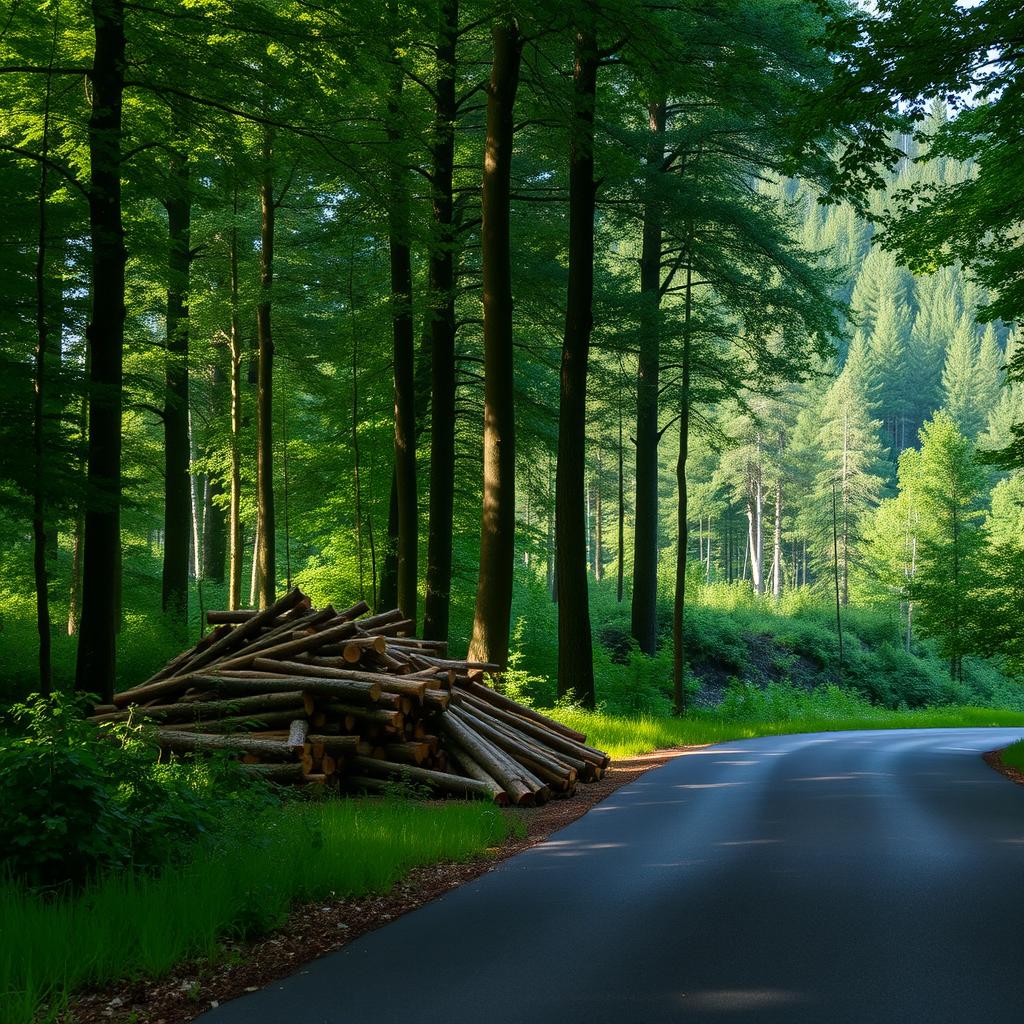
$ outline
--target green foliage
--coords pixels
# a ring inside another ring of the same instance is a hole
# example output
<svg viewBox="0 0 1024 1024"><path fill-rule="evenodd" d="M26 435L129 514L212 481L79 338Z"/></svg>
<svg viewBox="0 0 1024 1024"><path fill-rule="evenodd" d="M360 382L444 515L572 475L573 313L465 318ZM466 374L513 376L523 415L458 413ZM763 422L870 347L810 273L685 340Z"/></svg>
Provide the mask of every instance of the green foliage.
<svg viewBox="0 0 1024 1024"><path fill-rule="evenodd" d="M385 892L412 867L444 860L465 861L500 843L514 828L512 821L496 808L480 803L419 804L388 799L288 803L237 819L212 842L196 847L190 860L152 875L123 873L108 875L79 892L43 897L5 880L0 886L0 1024L30 1024L53 1019L76 989L128 978L157 978L184 960L218 958L221 939L253 937L281 924L296 902Z"/></svg>
<svg viewBox="0 0 1024 1024"><path fill-rule="evenodd" d="M841 688L829 687L810 692L777 683L766 689L737 683L731 691L727 711L697 711L680 718L614 714L604 710L589 712L578 708L554 710L553 714L570 727L586 733L589 741L621 759L675 746L708 744L768 735L868 729L907 728L1024 727L1024 711L994 710L982 707L958 706L937 709L899 710L883 709Z"/></svg>
<svg viewBox="0 0 1024 1024"><path fill-rule="evenodd" d="M248 784L228 762L158 764L155 749L143 741L137 726L95 727L81 718L81 704L59 693L47 699L36 696L10 709L15 731L0 744L0 775L4 797L0 805L0 871L32 886L50 886L66 882L79 885L98 873L114 870L149 870L187 855L191 843L214 835L234 814L248 813L272 799L264 788Z"/></svg>
<svg viewBox="0 0 1024 1024"><path fill-rule="evenodd" d="M1024 740L1020 740L1005 748L1001 753L1001 758L1004 764L1024 772Z"/></svg>

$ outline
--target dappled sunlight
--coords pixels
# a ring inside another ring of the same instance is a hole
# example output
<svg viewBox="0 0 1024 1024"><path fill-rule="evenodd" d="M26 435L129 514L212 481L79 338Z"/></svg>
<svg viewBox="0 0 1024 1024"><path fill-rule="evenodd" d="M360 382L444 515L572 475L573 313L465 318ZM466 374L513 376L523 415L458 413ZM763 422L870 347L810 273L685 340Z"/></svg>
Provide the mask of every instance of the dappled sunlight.
<svg viewBox="0 0 1024 1024"><path fill-rule="evenodd" d="M695 790L729 788L748 785L748 782L734 782L697 783L679 784L672 788L678 789Z"/></svg>
<svg viewBox="0 0 1024 1024"><path fill-rule="evenodd" d="M806 1004L812 1000L808 993L779 989L721 989L680 993L680 999L686 1009L698 1009L702 1011L729 1013L790 1005Z"/></svg>

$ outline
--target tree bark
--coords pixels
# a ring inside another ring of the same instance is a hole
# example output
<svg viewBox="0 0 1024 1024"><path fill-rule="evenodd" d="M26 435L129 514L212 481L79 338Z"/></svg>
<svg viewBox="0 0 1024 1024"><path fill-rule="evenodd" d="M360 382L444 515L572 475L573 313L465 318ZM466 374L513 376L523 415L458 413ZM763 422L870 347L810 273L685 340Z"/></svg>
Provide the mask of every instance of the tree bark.
<svg viewBox="0 0 1024 1024"><path fill-rule="evenodd" d="M690 409L690 369L691 343L690 330L692 303L692 269L688 262L686 272L679 435L679 449L676 468L678 495L677 516L676 572L673 616L673 701L675 714L680 715L685 712L685 667L684 626L688 537L686 464L688 456Z"/></svg>
<svg viewBox="0 0 1024 1024"><path fill-rule="evenodd" d="M223 507L217 499L223 495L223 484L221 478L215 474L207 477L206 497L204 517L203 558L204 578L218 584L223 584L225 578L226 544L227 538L225 517Z"/></svg>
<svg viewBox="0 0 1024 1024"><path fill-rule="evenodd" d="M244 558L240 507L241 499L242 361L242 343L239 313L238 236L237 226L238 191L236 183L233 187L233 218L230 237L229 261L231 314L229 333L230 379L230 489L228 522L229 578L228 608L234 610L240 606L241 598L243 563Z"/></svg>
<svg viewBox="0 0 1024 1024"><path fill-rule="evenodd" d="M775 490L775 504L773 544L773 561L774 565L773 586L773 598L776 602L781 599L782 591L782 574L783 562L782 539L782 482L778 479Z"/></svg>
<svg viewBox="0 0 1024 1024"><path fill-rule="evenodd" d="M89 391L88 487L85 523L82 598L83 605L76 666L76 689L99 694L103 702L110 703L114 688L119 608L122 396L126 258L121 203L122 117L125 53L124 0L91 0L96 42L92 75L92 107L88 131L91 174L89 193L91 249L92 312L86 335L91 352Z"/></svg>
<svg viewBox="0 0 1024 1024"><path fill-rule="evenodd" d="M585 478L586 383L593 314L594 229L596 186L594 180L593 124L599 56L592 15L588 9L585 22L577 27L569 166L569 274L561 365L558 449L556 473L556 558L559 581L558 621L559 625L558 696L572 693L584 707L594 707L595 696L587 572Z"/></svg>
<svg viewBox="0 0 1024 1024"><path fill-rule="evenodd" d="M394 466L390 485L388 518L385 536L385 545L379 590L380 596L380 606L375 610L390 610L398 604L397 560L398 538L398 510L397 487Z"/></svg>
<svg viewBox="0 0 1024 1024"><path fill-rule="evenodd" d="M175 633L183 634L187 620L190 540L189 534L192 523L192 481L190 473L189 406L189 325L188 294L191 257L190 246L191 201L189 194L189 162L178 141L171 151L167 195L163 203L167 212L169 245L167 272L165 385L163 415L164 435L164 551L162 581L162 608Z"/></svg>
<svg viewBox="0 0 1024 1024"><path fill-rule="evenodd" d="M455 240L453 206L454 129L457 116L456 93L456 49L459 9L458 0L442 0L435 56L439 68L436 86L435 122L432 152L432 183L434 230L428 267L431 351L431 438L428 542L423 634L426 639L448 639L451 584L455 462Z"/></svg>
<svg viewBox="0 0 1024 1024"><path fill-rule="evenodd" d="M482 192L482 226L484 366L483 498L479 577L469 658L507 665L515 538L515 428L513 334L510 238L510 187L513 134L513 110L518 85L523 41L515 19L492 26L493 62L487 93L487 123Z"/></svg>
<svg viewBox="0 0 1024 1024"><path fill-rule="evenodd" d="M261 209L260 300L257 307L258 363L257 389L257 504L259 525L257 554L259 581L259 607L266 608L276 600L276 539L273 470L273 431L272 398L274 348L271 323L273 272L273 253L276 211L273 194L273 141L269 129L265 129L262 153L263 165L260 190Z"/></svg>
<svg viewBox="0 0 1024 1024"><path fill-rule="evenodd" d="M34 356L33 429L33 473L32 496L33 559L38 641L38 671L39 693L50 694L52 687L52 646L49 598L49 575L47 569L48 540L44 488L47 475L47 432L46 427L49 399L47 363L50 358L47 285L48 203L49 198L48 163L52 73L46 77L38 201L38 227L35 269L36 327L36 343ZM55 33L50 53L51 68L56 41Z"/></svg>
<svg viewBox="0 0 1024 1024"><path fill-rule="evenodd" d="M600 447L598 447L597 460L597 471L596 478L592 483L594 494L594 577L596 582L600 582L602 578L602 561L603 557L602 544L602 464Z"/></svg>
<svg viewBox="0 0 1024 1024"><path fill-rule="evenodd" d="M624 573L624 465L623 442L623 421L621 404L619 410L617 466L618 471L617 482L617 527L617 565L616 598L617 602L621 603L623 599Z"/></svg>
<svg viewBox="0 0 1024 1024"><path fill-rule="evenodd" d="M396 57L393 69L394 75L393 89L388 102L388 137L394 148L391 164L390 200L388 213L394 386L394 484L397 509L397 603L407 618L415 621L417 613L418 512L417 507L415 397L415 347L412 302L412 278L408 197L405 179L408 172L400 145L402 137L398 122L403 75Z"/></svg>
<svg viewBox="0 0 1024 1024"><path fill-rule="evenodd" d="M646 158L648 195L644 206L640 280L641 295L643 299L637 389L633 584L631 616L632 634L642 652L654 656L657 642L658 486L658 402L660 365L662 209L654 184L664 162L664 138L666 118L666 102L661 100L649 106L648 115L651 137Z"/></svg>

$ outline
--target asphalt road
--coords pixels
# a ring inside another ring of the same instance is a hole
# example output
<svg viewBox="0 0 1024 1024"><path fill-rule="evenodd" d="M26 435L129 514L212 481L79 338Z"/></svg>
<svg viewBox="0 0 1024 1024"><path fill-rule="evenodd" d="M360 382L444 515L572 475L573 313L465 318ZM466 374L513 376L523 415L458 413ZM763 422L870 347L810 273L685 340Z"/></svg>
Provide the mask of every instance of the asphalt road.
<svg viewBox="0 0 1024 1024"><path fill-rule="evenodd" d="M969 729L819 734L740 741L692 752L620 789L577 822L479 879L315 962L293 977L204 1014L203 1024L337 1024L372 1021L434 1024L645 1024L749 1021L758 1024L964 1024L1024 1021L1024 790L993 772L978 754L1020 737L1021 731Z"/></svg>

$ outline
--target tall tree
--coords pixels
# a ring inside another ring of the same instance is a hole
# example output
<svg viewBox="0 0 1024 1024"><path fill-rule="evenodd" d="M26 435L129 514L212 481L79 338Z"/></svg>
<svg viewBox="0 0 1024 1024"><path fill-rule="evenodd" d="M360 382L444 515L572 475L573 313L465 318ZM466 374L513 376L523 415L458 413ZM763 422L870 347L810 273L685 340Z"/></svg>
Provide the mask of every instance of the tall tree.
<svg viewBox="0 0 1024 1024"><path fill-rule="evenodd" d="M76 671L76 688L97 693L108 702L114 691L120 584L121 431L126 259L121 201L122 121L126 45L124 0L92 0L95 45L92 72L92 109L88 130L91 177L89 189L91 257L92 312L86 335L90 353L88 461L88 504L85 518L81 616Z"/></svg>
<svg viewBox="0 0 1024 1024"><path fill-rule="evenodd" d="M430 306L431 374L431 439L428 543L423 635L428 639L448 639L452 568L452 529L455 477L456 318L455 309L455 270L456 266L453 185L455 127L458 111L456 96L456 51L459 21L459 0L441 0L438 9L438 32L435 53L438 69L435 87L435 117L432 150L431 183L434 224L428 270Z"/></svg>
<svg viewBox="0 0 1024 1024"><path fill-rule="evenodd" d="M178 632L183 632L187 620L191 510L191 495L189 409L189 340L188 295L190 266L192 257L190 236L191 208L189 159L183 134L181 111L176 107L174 114L174 138L171 144L164 206L167 214L168 236L165 393L162 419L164 428L164 553L162 583L162 605Z"/></svg>
<svg viewBox="0 0 1024 1024"><path fill-rule="evenodd" d="M483 506L480 551L480 568L469 657L506 666L508 653L515 541L515 429L512 291L512 267L510 249L510 184L514 125L513 112L519 81L523 41L516 18L510 14L499 16L492 27L493 59L487 94L487 120L482 193L482 223L484 370Z"/></svg>
<svg viewBox="0 0 1024 1024"><path fill-rule="evenodd" d="M556 471L556 558L559 586L558 618L559 624L558 690L561 695L572 693L585 707L593 707L595 697L587 573L585 479L586 388L591 329L593 325L594 225L596 186L594 180L594 114L599 56L592 3L583 6L575 28L575 56L569 154L569 273L560 380L558 455Z"/></svg>
<svg viewBox="0 0 1024 1024"><path fill-rule="evenodd" d="M656 615L658 546L658 444L660 436L658 421L662 276L662 213L658 182L659 176L665 174L666 100L658 99L648 106L648 120L651 137L645 165L647 197L644 204L640 266L640 287L642 303L642 323L639 344L636 420L636 484L631 628L633 636L643 653L654 656L657 639L657 619Z"/></svg>
<svg viewBox="0 0 1024 1024"><path fill-rule="evenodd" d="M276 541L273 454L273 372L274 346L272 329L275 223L277 206L274 193L274 132L265 126L262 139L260 185L260 291L257 306L257 510L258 514L257 545L255 556L259 604L262 609L271 606L276 599Z"/></svg>

